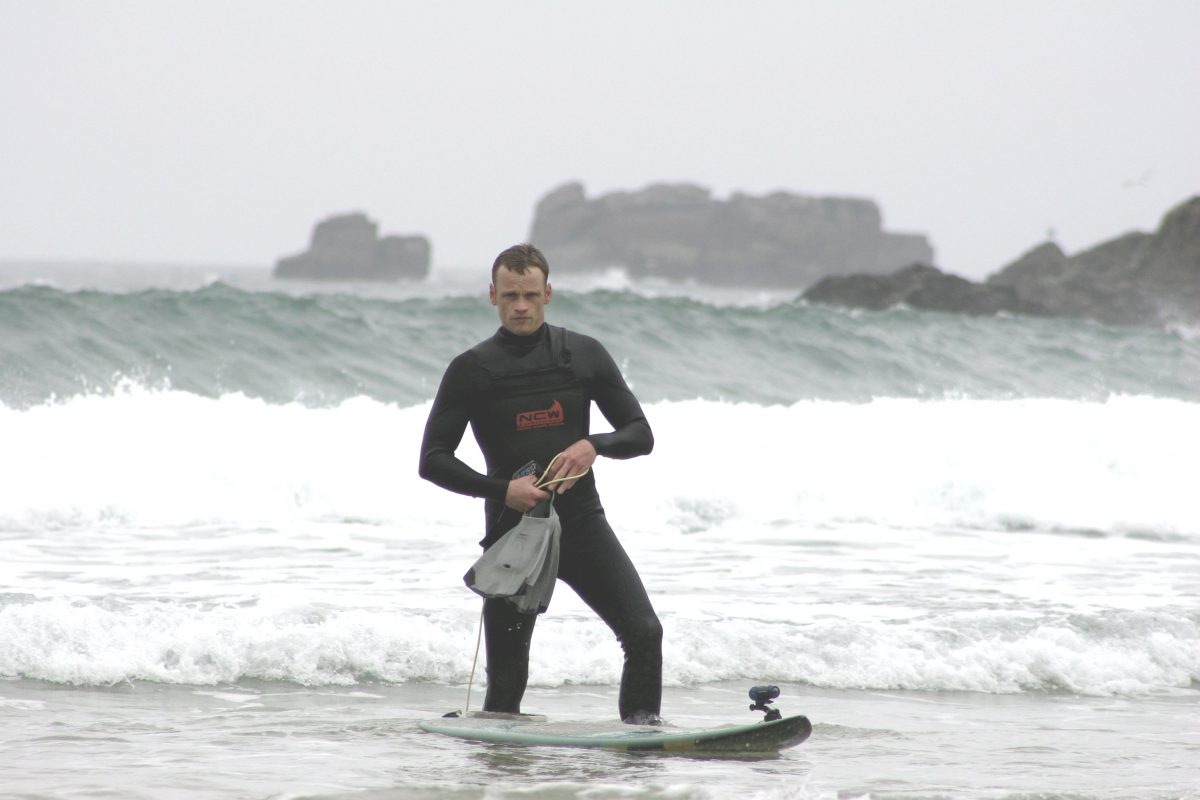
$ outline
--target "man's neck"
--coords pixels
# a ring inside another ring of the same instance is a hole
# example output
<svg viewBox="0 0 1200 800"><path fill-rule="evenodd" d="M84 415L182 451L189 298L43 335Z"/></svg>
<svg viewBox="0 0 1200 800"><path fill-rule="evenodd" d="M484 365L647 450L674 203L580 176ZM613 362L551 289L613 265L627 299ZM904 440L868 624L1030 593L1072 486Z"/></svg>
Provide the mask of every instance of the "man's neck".
<svg viewBox="0 0 1200 800"><path fill-rule="evenodd" d="M502 326L498 329L497 336L500 341L509 344L520 346L530 346L540 341L544 336L547 330L547 326L544 322L541 326L533 332L527 335L522 335L514 333Z"/></svg>

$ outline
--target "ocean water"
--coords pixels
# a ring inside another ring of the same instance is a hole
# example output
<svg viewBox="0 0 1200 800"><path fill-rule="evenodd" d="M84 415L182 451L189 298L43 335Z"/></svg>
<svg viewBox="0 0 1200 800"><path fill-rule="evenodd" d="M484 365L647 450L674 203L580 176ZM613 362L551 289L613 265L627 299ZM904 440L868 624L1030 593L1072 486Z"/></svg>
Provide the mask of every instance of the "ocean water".
<svg viewBox="0 0 1200 800"><path fill-rule="evenodd" d="M643 401L658 442L652 456L595 467L609 517L639 568L665 626L664 716L686 726L752 721L744 691L753 683L780 683L784 714L806 713L816 726L811 740L773 760L747 761L496 748L422 734L415 721L465 706L480 607L461 579L478 552L482 507L417 479L417 450L429 403L448 359L496 328L483 279L456 273L398 286L276 284L262 270L0 263L0 797L723 798L1200 798L1200 503L1196 493L1200 427L1200 335L1188 329L1162 331L1015 317L973 318L902 310L865 314L801 305L787 294L631 283L616 275L558 279L548 318L602 339ZM605 627L563 586L536 631L525 710L562 718L615 719L621 653ZM469 435L459 453L481 465ZM470 706L481 701L479 664Z"/></svg>

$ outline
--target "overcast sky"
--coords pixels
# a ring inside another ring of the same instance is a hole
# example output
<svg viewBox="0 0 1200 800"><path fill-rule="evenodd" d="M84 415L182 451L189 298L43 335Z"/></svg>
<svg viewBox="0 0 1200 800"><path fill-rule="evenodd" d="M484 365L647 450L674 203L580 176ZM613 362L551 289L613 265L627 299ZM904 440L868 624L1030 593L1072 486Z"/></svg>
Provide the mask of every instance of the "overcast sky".
<svg viewBox="0 0 1200 800"><path fill-rule="evenodd" d="M1152 230L1169 207L1200 191L1200 2L911 1L813 2L582 2L191 0L0 0L0 258L264 265L305 247L313 222L337 211L364 210L387 232L430 235L438 270L488 264L498 250L527 236L536 200L566 180L582 180L589 195L665 181L699 183L721 198L735 191L871 197L881 205L886 230L925 232L934 246L939 267L976 278L993 271L1054 232L1069 253L1132 229Z"/></svg>

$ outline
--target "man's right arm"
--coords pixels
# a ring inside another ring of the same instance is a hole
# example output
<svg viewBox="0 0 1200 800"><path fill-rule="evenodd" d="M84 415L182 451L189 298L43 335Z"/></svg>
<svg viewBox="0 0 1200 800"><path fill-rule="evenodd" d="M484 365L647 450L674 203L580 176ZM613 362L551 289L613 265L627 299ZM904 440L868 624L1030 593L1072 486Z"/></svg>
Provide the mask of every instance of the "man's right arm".
<svg viewBox="0 0 1200 800"><path fill-rule="evenodd" d="M419 469L419 476L441 487L460 494L504 500L509 482L503 479L492 478L473 469L455 455L470 418L471 400L480 394L479 368L465 352L453 360L444 374L427 421L422 442Z"/></svg>

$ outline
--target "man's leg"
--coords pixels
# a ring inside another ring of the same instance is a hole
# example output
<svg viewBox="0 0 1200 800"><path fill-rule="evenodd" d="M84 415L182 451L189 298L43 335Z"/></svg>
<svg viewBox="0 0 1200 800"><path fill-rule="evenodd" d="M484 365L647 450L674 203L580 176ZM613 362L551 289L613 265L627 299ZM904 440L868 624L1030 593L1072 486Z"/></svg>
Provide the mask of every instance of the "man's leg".
<svg viewBox="0 0 1200 800"><path fill-rule="evenodd" d="M484 705L484 711L519 713L521 700L527 685L529 651L532 634L537 615L521 613L513 604L503 599L486 599L484 603L484 628L486 647L486 665L488 684Z"/></svg>
<svg viewBox="0 0 1200 800"><path fill-rule="evenodd" d="M662 684L662 628L636 569L601 512L564 526L559 575L604 621L616 635L625 653L619 701L619 712L623 720L658 715L660 711Z"/></svg>

